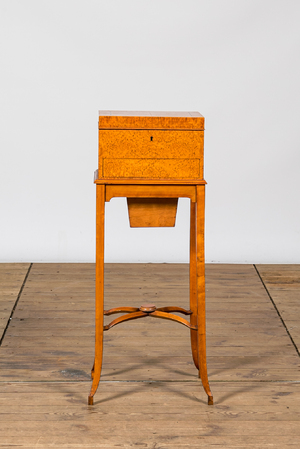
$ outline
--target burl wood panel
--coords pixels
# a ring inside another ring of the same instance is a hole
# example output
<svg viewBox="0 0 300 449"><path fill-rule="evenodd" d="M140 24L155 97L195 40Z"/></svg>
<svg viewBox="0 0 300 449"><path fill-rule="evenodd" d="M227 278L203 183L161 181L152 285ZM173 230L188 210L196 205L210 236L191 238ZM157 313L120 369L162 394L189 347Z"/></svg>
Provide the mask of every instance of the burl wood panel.
<svg viewBox="0 0 300 449"><path fill-rule="evenodd" d="M175 226L178 198L127 198L130 227L173 227Z"/></svg>
<svg viewBox="0 0 300 449"><path fill-rule="evenodd" d="M203 165L201 164L199 159L103 159L103 176L110 178L170 178L168 179L177 178L203 178Z"/></svg>
<svg viewBox="0 0 300 449"><path fill-rule="evenodd" d="M185 158L198 159L203 158L203 149L204 131L172 131L150 130L137 131L135 130L99 130L99 158L176 158Z"/></svg>
<svg viewBox="0 0 300 449"><path fill-rule="evenodd" d="M99 111L99 129L107 128L112 129L182 129L191 129L204 130L204 118L199 112L165 112L143 111Z"/></svg>
<svg viewBox="0 0 300 449"><path fill-rule="evenodd" d="M110 179L129 178L150 179L154 180L175 179L199 180L203 179L204 119L198 112L170 112L110 111L100 111L99 115L99 178L105 177Z"/></svg>

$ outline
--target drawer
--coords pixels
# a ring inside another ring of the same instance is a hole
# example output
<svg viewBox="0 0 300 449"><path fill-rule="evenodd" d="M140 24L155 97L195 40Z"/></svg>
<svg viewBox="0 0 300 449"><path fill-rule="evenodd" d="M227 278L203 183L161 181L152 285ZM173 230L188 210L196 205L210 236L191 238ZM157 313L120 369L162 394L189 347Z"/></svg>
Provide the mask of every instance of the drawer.
<svg viewBox="0 0 300 449"><path fill-rule="evenodd" d="M198 159L151 159L147 158L143 159L134 159L130 158L126 159L114 159L108 158L103 160L102 175L106 178L155 178L159 179L168 178L184 179L191 178L203 178L203 163Z"/></svg>
<svg viewBox="0 0 300 449"><path fill-rule="evenodd" d="M203 159L203 145L204 131L152 130L105 130L101 129L99 132L99 163L101 158L118 158L131 159L135 158L144 159L154 158L193 159Z"/></svg>

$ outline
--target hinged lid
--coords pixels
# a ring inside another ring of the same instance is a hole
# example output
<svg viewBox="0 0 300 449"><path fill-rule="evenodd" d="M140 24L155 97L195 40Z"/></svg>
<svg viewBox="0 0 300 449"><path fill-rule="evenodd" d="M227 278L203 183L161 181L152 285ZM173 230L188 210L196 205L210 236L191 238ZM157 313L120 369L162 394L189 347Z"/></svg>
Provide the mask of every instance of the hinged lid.
<svg viewBox="0 0 300 449"><path fill-rule="evenodd" d="M198 112L165 112L157 111L159 112L151 111L99 111L99 129L172 129L193 130L204 131L204 117Z"/></svg>

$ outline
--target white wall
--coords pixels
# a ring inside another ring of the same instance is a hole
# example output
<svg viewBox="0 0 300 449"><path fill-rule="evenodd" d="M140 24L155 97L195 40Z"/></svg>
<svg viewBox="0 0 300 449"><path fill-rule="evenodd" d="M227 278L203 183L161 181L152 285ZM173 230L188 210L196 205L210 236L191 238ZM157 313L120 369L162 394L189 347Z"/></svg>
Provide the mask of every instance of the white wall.
<svg viewBox="0 0 300 449"><path fill-rule="evenodd" d="M205 149L205 176L207 181L206 260L216 262L289 262L300 263L300 208L299 204L300 140L300 1L294 0L0 0L0 153L0 261L94 261L95 188L92 173L97 167L97 122L99 109L200 111L206 118ZM115 199L107 205L106 261L145 261L188 262L188 200L181 200L176 229L129 229L125 199Z"/></svg>

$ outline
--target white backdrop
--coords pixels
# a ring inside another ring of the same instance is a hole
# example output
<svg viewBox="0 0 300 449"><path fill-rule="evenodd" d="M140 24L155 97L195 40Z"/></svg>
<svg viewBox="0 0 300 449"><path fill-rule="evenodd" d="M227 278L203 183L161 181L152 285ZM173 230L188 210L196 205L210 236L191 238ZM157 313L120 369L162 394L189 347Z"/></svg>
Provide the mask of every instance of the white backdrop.
<svg viewBox="0 0 300 449"><path fill-rule="evenodd" d="M0 152L0 261L65 262L94 261L95 221L95 189L92 172L97 168L98 109L200 111L206 118L205 147L205 177L208 182L206 209L206 258L207 262L300 263L300 189L299 185L300 155L300 0L0 0ZM114 199L107 205L106 262L188 262L189 200L180 200L176 228L152 229L129 229L125 199Z"/></svg>

